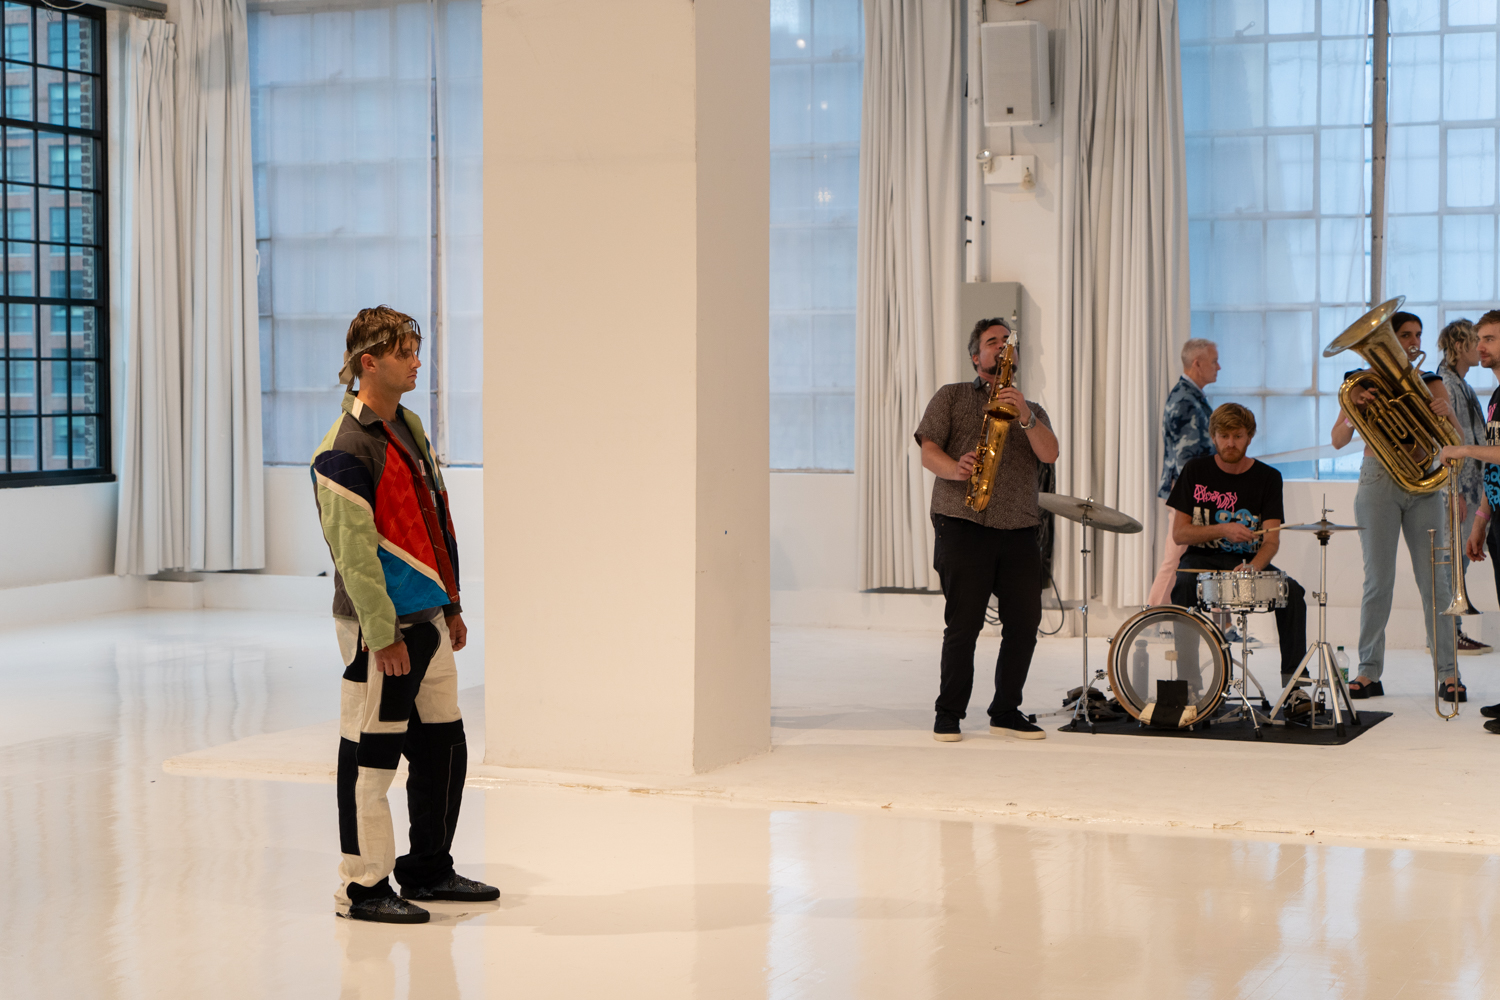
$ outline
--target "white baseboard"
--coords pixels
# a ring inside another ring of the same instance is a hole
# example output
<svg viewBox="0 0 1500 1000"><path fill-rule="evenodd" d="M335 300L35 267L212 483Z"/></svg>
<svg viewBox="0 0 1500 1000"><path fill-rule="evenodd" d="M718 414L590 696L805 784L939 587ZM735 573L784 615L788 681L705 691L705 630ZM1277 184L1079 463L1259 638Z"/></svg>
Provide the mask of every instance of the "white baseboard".
<svg viewBox="0 0 1500 1000"><path fill-rule="evenodd" d="M189 610L204 608L273 611L328 612L333 598L333 578L244 573L204 573L199 579L154 580L143 577L104 576L24 587L0 589L0 629L76 619L143 608ZM477 618L483 611L483 581L467 583L463 596L472 618Z"/></svg>
<svg viewBox="0 0 1500 1000"><path fill-rule="evenodd" d="M0 590L0 628L18 627L85 618L101 614L131 610L147 605L146 579L142 577L119 577L111 575Z"/></svg>

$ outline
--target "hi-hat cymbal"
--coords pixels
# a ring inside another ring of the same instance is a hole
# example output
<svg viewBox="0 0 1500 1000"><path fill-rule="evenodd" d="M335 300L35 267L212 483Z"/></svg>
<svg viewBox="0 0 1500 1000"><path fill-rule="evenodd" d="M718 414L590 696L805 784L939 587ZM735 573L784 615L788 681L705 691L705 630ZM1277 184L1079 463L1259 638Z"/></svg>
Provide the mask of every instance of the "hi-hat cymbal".
<svg viewBox="0 0 1500 1000"><path fill-rule="evenodd" d="M1073 521L1084 522L1099 529L1120 533L1136 533L1143 530L1142 523L1121 512L1092 500L1051 493L1040 493L1038 502L1043 509Z"/></svg>
<svg viewBox="0 0 1500 1000"><path fill-rule="evenodd" d="M1326 518L1316 522L1293 525L1281 525L1281 531L1303 531L1320 532L1353 531L1363 530L1361 526L1335 524L1326 520Z"/></svg>

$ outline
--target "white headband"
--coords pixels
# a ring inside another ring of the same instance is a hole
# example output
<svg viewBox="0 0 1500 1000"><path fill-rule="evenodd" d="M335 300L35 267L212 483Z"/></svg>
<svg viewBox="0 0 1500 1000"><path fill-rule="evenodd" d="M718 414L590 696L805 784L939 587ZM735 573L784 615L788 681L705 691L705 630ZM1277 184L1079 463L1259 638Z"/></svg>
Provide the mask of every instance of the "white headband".
<svg viewBox="0 0 1500 1000"><path fill-rule="evenodd" d="M343 365L338 374L338 381L346 387L352 387L352 382L359 374L359 358L364 354L394 338L399 338L408 334L420 335L413 321L408 326L367 342L352 350L344 352Z"/></svg>

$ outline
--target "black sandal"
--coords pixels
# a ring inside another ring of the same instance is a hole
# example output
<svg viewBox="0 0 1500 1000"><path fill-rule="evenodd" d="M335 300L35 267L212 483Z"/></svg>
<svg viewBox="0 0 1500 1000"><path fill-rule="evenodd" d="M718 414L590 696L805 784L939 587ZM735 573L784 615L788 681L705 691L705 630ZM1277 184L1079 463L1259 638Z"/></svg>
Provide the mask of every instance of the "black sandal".
<svg viewBox="0 0 1500 1000"><path fill-rule="evenodd" d="M1467 701L1467 694L1466 689L1460 682L1457 686L1457 698L1454 697L1455 691L1455 686L1452 682L1448 682L1443 685L1443 689L1441 695L1442 700L1450 703L1456 701L1461 703Z"/></svg>

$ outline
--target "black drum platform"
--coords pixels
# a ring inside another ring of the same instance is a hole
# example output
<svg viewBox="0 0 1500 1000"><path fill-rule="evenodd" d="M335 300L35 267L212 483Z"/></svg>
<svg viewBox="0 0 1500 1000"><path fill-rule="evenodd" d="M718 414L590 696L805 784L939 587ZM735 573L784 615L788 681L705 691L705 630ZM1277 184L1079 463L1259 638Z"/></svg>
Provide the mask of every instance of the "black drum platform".
<svg viewBox="0 0 1500 1000"><path fill-rule="evenodd" d="M1097 735L1130 735L1165 738L1218 740L1322 746L1338 746L1348 743L1391 716L1390 712L1373 711L1359 708L1360 725L1355 725L1346 720L1343 737L1333 728L1310 729L1304 726L1261 725L1263 737L1258 739L1254 728L1248 719L1205 725L1200 723L1191 728L1164 728L1140 725L1135 719L1095 724ZM1319 723L1325 722L1327 713L1320 713Z"/></svg>

